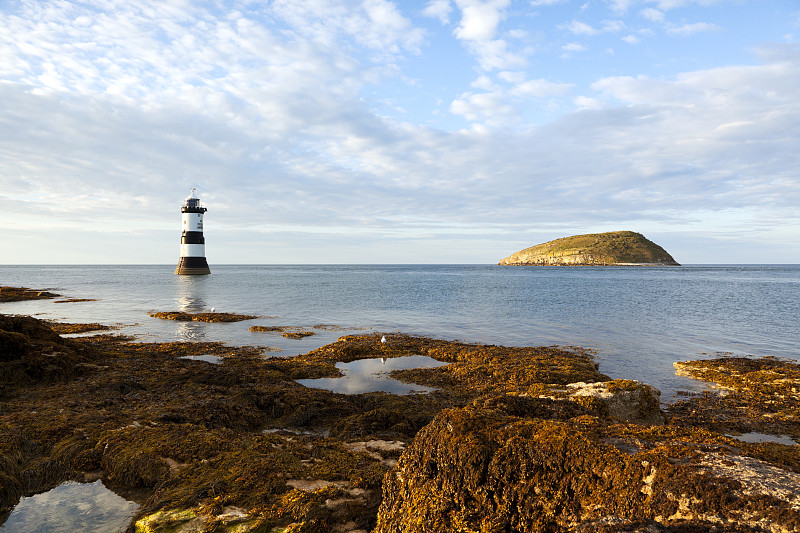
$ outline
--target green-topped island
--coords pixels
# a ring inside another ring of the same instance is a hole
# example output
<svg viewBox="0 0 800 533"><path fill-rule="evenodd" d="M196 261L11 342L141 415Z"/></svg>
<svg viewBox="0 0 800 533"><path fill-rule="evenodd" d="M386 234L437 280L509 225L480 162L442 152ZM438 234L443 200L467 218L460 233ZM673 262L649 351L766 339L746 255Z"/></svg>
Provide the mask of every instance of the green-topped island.
<svg viewBox="0 0 800 533"><path fill-rule="evenodd" d="M557 239L524 249L500 260L499 265L572 266L622 265L657 265L680 266L663 248L640 234L630 231L617 231L604 233L579 235Z"/></svg>

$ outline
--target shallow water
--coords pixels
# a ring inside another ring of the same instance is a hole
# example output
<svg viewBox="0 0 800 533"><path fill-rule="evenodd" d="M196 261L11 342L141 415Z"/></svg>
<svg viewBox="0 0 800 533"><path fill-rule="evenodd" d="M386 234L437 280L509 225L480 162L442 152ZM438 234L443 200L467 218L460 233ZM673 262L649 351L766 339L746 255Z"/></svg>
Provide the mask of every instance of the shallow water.
<svg viewBox="0 0 800 533"><path fill-rule="evenodd" d="M401 395L430 392L436 389L430 387L409 383L402 382L391 378L388 374L395 370L439 367L447 364L426 356L416 355L404 357L367 359L344 363L337 363L336 366L344 375L336 378L302 379L297 381L304 386L323 389L342 394L358 394L372 392L385 392Z"/></svg>
<svg viewBox="0 0 800 533"><path fill-rule="evenodd" d="M767 442L788 445L796 445L800 444L787 435L774 435L755 432L751 432L739 435L729 435L732 437L743 442L756 443L760 443Z"/></svg>
<svg viewBox="0 0 800 533"><path fill-rule="evenodd" d="M66 532L99 533L123 533L139 507L136 503L128 501L107 489L99 479L93 483L67 482L47 492L28 497L23 497L0 528L3 533L43 533Z"/></svg>
<svg viewBox="0 0 800 533"><path fill-rule="evenodd" d="M205 354L203 355L193 355L181 356L180 359L183 359L196 361L200 361L212 364L222 364L224 358L210 354Z"/></svg>
<svg viewBox="0 0 800 533"><path fill-rule="evenodd" d="M260 345L282 350L271 355L295 355L322 346L345 334L375 331L417 334L453 340L515 346L530 345L577 345L595 350L601 371L615 378L636 378L660 388L666 401L678 390L699 391L703 386L692 379L674 376L673 362L714 356L719 353L771 355L797 359L800 355L800 265L694 265L679 267L503 267L487 265L242 265L213 266L211 276L175 276L174 265L147 266L0 266L0 284L52 289L68 297L100 299L95 302L56 303L48 300L0 304L0 313L30 314L64 321L121 324L120 333L138 335L143 341L207 340L242 345ZM213 306L216 310L258 315L264 318L237 323L219 324L168 321L149 317L149 311L207 311ZM312 330L317 334L299 340L249 331L250 325L291 326Z"/></svg>

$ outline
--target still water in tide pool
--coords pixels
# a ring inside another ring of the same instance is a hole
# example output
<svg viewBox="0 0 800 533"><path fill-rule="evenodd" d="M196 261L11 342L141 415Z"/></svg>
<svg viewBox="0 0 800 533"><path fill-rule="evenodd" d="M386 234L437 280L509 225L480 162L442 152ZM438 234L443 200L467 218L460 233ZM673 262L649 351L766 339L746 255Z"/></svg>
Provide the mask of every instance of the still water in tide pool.
<svg viewBox="0 0 800 533"><path fill-rule="evenodd" d="M272 347L276 356L292 356L332 342L341 335L375 331L408 333L469 342L510 345L572 345L593 349L601 371L615 378L639 379L660 388L666 401L678 390L697 390L699 384L674 375L673 362L708 357L721 352L800 358L800 265L693 265L678 267L503 267L492 265L242 265L214 266L210 276L175 276L174 265L142 266L0 266L0 285L47 288L73 298L97 298L95 302L58 303L48 300L0 304L0 313L18 313L71 322L96 322L120 325L119 333L137 335L143 341L203 340ZM257 315L257 320L224 324L174 322L149 317L150 311L207 311L211 309ZM316 334L299 340L283 338L279 333L250 332L250 325L302 327Z"/></svg>
<svg viewBox="0 0 800 533"><path fill-rule="evenodd" d="M67 482L47 492L28 497L23 497L0 528L1 533L43 533L66 532L99 533L123 533L140 505L128 501L109 490L99 480L93 483Z"/></svg>
<svg viewBox="0 0 800 533"><path fill-rule="evenodd" d="M447 364L423 355L415 355L406 357L365 359L344 363L337 363L336 368L342 373L341 377L332 378L302 379L297 382L307 387L319 388L342 394L357 394L381 391L401 395L430 392L435 388L409 383L402 382L391 378L389 374L393 371L398 370L439 367Z"/></svg>

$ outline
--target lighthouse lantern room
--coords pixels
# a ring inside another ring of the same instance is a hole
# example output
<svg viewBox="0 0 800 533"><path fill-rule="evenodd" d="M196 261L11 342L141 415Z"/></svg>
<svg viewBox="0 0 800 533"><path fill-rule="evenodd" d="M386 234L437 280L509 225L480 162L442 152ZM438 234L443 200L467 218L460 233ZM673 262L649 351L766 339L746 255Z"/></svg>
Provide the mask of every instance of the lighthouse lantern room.
<svg viewBox="0 0 800 533"><path fill-rule="evenodd" d="M186 198L181 208L182 218L182 232L179 263L174 273L181 275L202 275L211 274L205 255L205 242L203 232L203 214L208 210L200 205L200 200L195 195L196 188L192 188L190 196Z"/></svg>

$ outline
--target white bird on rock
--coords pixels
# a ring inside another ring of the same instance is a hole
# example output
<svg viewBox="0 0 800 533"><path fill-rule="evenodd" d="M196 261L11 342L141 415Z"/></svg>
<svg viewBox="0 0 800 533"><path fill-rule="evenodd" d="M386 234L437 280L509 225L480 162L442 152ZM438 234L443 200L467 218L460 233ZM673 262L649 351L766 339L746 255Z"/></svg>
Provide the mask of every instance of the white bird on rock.
<svg viewBox="0 0 800 533"><path fill-rule="evenodd" d="M384 336L382 336L381 341L382 344L385 344L387 341L386 337Z"/></svg>

